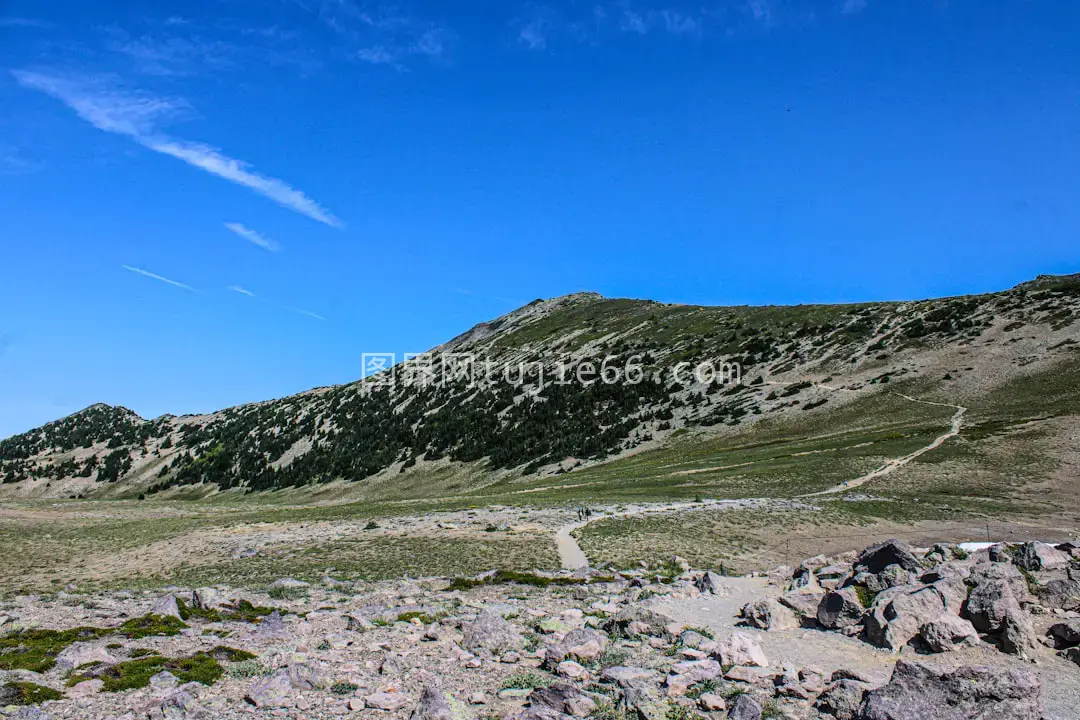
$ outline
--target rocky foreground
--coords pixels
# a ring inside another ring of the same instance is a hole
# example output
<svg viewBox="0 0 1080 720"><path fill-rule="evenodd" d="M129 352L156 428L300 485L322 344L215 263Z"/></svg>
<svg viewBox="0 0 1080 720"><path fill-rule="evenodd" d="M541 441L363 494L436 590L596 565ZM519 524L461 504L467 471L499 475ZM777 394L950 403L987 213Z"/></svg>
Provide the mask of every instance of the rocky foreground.
<svg viewBox="0 0 1080 720"><path fill-rule="evenodd" d="M410 718L414 720L567 720L571 718L677 720L696 718L835 718L839 720L1028 719L1069 716L1080 704L1060 700L1080 672L1080 550L1068 545L997 545L971 553L944 544L920 552L894 540L846 556L814 559L749 580L693 571L678 559L666 568L616 572L591 570L568 574L487 573L476 578L409 580L368 585L338 582L329 574L317 586L284 578L261 593L227 588L165 589L156 593L81 594L75 589L52 596L20 596L0 606L0 715L27 720L124 718ZM804 656L820 642L820 666L765 653L773 637L794 639ZM761 594L725 615L723 600L746 586ZM845 641L845 659L867 652L867 662L838 667L832 639ZM694 626L665 610L682 607L703 620ZM1044 705L1049 697L1066 710L1048 716ZM884 678L870 671L879 661L891 668Z"/></svg>

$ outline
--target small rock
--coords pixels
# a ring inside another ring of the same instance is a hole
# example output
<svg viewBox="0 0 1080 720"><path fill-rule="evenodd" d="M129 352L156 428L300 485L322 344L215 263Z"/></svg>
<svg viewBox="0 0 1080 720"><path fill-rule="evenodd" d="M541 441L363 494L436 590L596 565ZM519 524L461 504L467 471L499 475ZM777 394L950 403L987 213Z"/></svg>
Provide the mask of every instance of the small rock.
<svg viewBox="0 0 1080 720"><path fill-rule="evenodd" d="M104 681L100 679L95 678L80 682L69 688L67 693L70 698L85 698L99 693L104 685Z"/></svg>
<svg viewBox="0 0 1080 720"><path fill-rule="evenodd" d="M725 666L745 666L768 667L768 660L757 642L744 633L734 632L728 639L719 643L717 650L722 662Z"/></svg>
<svg viewBox="0 0 1080 720"><path fill-rule="evenodd" d="M406 695L396 692L379 692L365 697L364 701L367 707L373 708L386 711L393 711L398 710L406 706L410 703L410 698Z"/></svg>
<svg viewBox="0 0 1080 720"><path fill-rule="evenodd" d="M162 597L156 601L149 614L156 615L162 617L173 617L179 620L182 620L178 604L174 595L170 594Z"/></svg>
<svg viewBox="0 0 1080 720"><path fill-rule="evenodd" d="M486 609L479 613L475 621L467 625L464 631L463 646L470 651L485 650L498 654L513 650L519 650L524 647L525 641L519 630L499 615Z"/></svg>
<svg viewBox="0 0 1080 720"><path fill-rule="evenodd" d="M556 671L559 676L574 679L583 679L588 673L585 667L574 661L570 660L566 660L558 664Z"/></svg>
<svg viewBox="0 0 1080 720"><path fill-rule="evenodd" d="M162 671L152 676L149 681L151 686L160 689L171 689L179 686L179 679L169 671Z"/></svg>
<svg viewBox="0 0 1080 720"><path fill-rule="evenodd" d="M734 702L727 716L732 720L761 720L762 712L761 705L753 698L747 694L742 694Z"/></svg>
<svg viewBox="0 0 1080 720"><path fill-rule="evenodd" d="M693 580L695 586L701 593L718 594L723 594L726 590L724 586L722 576L710 571L707 571Z"/></svg>
<svg viewBox="0 0 1080 720"><path fill-rule="evenodd" d="M204 587L193 590L192 597L192 604L195 608L203 610L210 610L218 608L222 603L220 593L215 589L211 587Z"/></svg>
<svg viewBox="0 0 1080 720"><path fill-rule="evenodd" d="M703 710L713 712L726 710L726 701L722 696L711 693L704 693L698 699L699 705Z"/></svg>
<svg viewBox="0 0 1080 720"><path fill-rule="evenodd" d="M454 720L454 715L447 697L440 689L432 685L428 685L424 689L418 702L410 716L410 720Z"/></svg>

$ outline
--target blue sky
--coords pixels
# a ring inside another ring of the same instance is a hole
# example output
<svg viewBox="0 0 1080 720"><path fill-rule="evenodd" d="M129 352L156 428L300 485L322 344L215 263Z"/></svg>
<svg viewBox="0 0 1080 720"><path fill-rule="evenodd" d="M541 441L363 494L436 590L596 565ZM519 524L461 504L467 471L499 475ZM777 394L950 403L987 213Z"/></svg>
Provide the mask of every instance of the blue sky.
<svg viewBox="0 0 1080 720"><path fill-rule="evenodd" d="M1001 289L1042 272L1078 271L1080 214L1080 4L1042 0L777 0L389 3L348 0L216 0L181 2L0 0L0 437L19 432L98 401L125 405L146 416L210 410L357 378L363 351L418 352L532 299L583 290L676 302L748 304L900 299Z"/></svg>

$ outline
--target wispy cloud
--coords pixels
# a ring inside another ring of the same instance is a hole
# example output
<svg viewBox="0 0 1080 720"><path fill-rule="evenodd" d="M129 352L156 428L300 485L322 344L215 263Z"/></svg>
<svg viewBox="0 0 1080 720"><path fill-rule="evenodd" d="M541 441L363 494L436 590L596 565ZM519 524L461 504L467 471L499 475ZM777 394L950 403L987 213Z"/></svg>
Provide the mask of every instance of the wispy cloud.
<svg viewBox="0 0 1080 720"><path fill-rule="evenodd" d="M375 65L391 64L395 64L395 56L393 52L380 45L371 47L363 48L357 51L356 57L364 62Z"/></svg>
<svg viewBox="0 0 1080 720"><path fill-rule="evenodd" d="M43 92L65 103L83 119L103 131L129 136L146 148L178 159L192 166L247 188L289 209L332 227L341 227L344 223L305 194L282 180L255 172L248 163L225 155L220 149L201 143L172 138L159 132L156 127L164 120L171 119L188 108L187 102L174 98L162 98L143 93L129 93L118 91L102 80L90 81L54 76L16 69L12 74L22 86Z"/></svg>
<svg viewBox="0 0 1080 720"><path fill-rule="evenodd" d="M773 13L772 6L769 0L749 0L747 4L747 10L754 19L763 24L768 25L772 25Z"/></svg>
<svg viewBox="0 0 1080 720"><path fill-rule="evenodd" d="M355 57L364 62L375 65L391 65L403 70L407 61L412 56L424 56L434 60L441 59L445 55L446 39L444 31L434 29L429 29L406 41L400 42L390 40L363 47L355 52Z"/></svg>
<svg viewBox="0 0 1080 720"><path fill-rule="evenodd" d="M46 29L54 27L53 24L46 21L31 18L17 17L0 17L0 27L13 28L25 28Z"/></svg>
<svg viewBox="0 0 1080 720"><path fill-rule="evenodd" d="M264 298L247 289L237 285L229 285L227 290L261 302L267 304L274 305L279 308L283 309L321 321L326 322L327 318L314 312L291 306L278 304Z"/></svg>
<svg viewBox="0 0 1080 720"><path fill-rule="evenodd" d="M0 174L13 175L22 175L36 172L42 169L41 163L28 159L18 150L10 146L0 145Z"/></svg>
<svg viewBox="0 0 1080 720"><path fill-rule="evenodd" d="M289 309L296 313L321 321L327 321L327 318L318 314L299 308L289 307Z"/></svg>
<svg viewBox="0 0 1080 720"><path fill-rule="evenodd" d="M519 31L518 40L521 44L531 50L541 50L546 48L547 40L544 22L539 19L533 19L524 24Z"/></svg>
<svg viewBox="0 0 1080 720"><path fill-rule="evenodd" d="M856 14L864 10L867 6L867 0L844 0L841 10L841 14Z"/></svg>
<svg viewBox="0 0 1080 720"><path fill-rule="evenodd" d="M272 239L268 238L257 231L251 229L240 223L232 222L228 222L223 225L229 230L253 244L266 250L272 252L276 252L280 250L280 245Z"/></svg>
<svg viewBox="0 0 1080 720"><path fill-rule="evenodd" d="M281 180L254 172L246 162L226 156L219 149L200 143L177 140L160 136L140 139L140 143L152 150L174 157L203 170L250 189L285 207L332 227L343 227L343 222L305 194Z"/></svg>
<svg viewBox="0 0 1080 720"><path fill-rule="evenodd" d="M148 32L130 32L126 29L114 26L105 29L110 37L108 48L131 61L135 70L143 74L161 76L191 76L205 73L238 71L255 66L292 67L307 73L322 66L313 49L305 47L302 34L296 30L286 30L274 25L253 27L247 19L220 19L209 25L201 25L189 20L172 18L154 23Z"/></svg>
<svg viewBox="0 0 1080 720"><path fill-rule="evenodd" d="M188 285L168 278L148 271L143 269L125 265L120 266L128 271L180 288L190 292L198 292L196 289Z"/></svg>
<svg viewBox="0 0 1080 720"><path fill-rule="evenodd" d="M588 10L574 13L572 8L530 3L526 14L515 19L511 24L517 31L517 43L530 50L545 50L554 40L561 39L577 42L595 43L607 36L630 35L643 37L655 33L677 36L701 35L705 28L706 15L703 10L700 14L667 7L651 5L630 0L616 0L592 5Z"/></svg>
<svg viewBox="0 0 1080 720"><path fill-rule="evenodd" d="M113 50L131 59L137 70L145 74L168 76L193 74L200 69L235 69L239 66L233 59L241 49L230 43L198 37L186 37L145 35L137 37L129 37L121 31L116 31L117 37L110 46Z"/></svg>
<svg viewBox="0 0 1080 720"><path fill-rule="evenodd" d="M370 64L393 67L400 70L404 70L408 61L417 59L442 60L447 52L448 41L452 34L449 30L431 21L403 11L399 5L385 2L358 2L354 0L288 0L291 5L309 13L351 50L348 57Z"/></svg>

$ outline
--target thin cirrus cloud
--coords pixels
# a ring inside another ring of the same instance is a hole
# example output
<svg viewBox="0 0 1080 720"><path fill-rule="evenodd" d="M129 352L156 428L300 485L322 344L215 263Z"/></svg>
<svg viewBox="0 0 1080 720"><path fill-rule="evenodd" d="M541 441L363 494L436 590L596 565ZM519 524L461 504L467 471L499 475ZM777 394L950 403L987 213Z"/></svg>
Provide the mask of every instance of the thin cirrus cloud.
<svg viewBox="0 0 1080 720"><path fill-rule="evenodd" d="M246 297L270 304L277 305L277 304L259 296L247 289L237 285L231 285L226 288L228 290ZM277 306L286 310L312 318L323 322L328 321L326 317L310 311L286 305L279 305Z"/></svg>
<svg viewBox="0 0 1080 720"><path fill-rule="evenodd" d="M198 292L196 289L184 283L176 281L143 269L127 265L121 265L122 268L128 271L148 278L174 286L190 292Z"/></svg>
<svg viewBox="0 0 1080 720"><path fill-rule="evenodd" d="M225 155L220 149L201 143L172 138L157 131L157 124L185 112L189 107L182 99L157 97L144 93L127 93L119 91L100 81L86 81L21 70L12 71L16 81L25 87L37 90L64 102L84 120L100 130L130 137L147 149L178 159L192 166L249 189L291 210L332 227L343 227L342 221L301 191L292 187L284 181L255 172L248 163Z"/></svg>
<svg viewBox="0 0 1080 720"><path fill-rule="evenodd" d="M240 223L233 222L229 222L224 224L226 228L240 237L257 246L270 252L278 252L281 248L278 243L255 230L251 229Z"/></svg>

